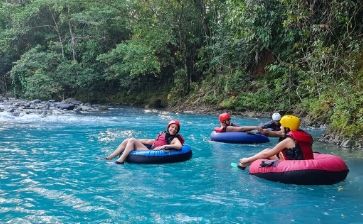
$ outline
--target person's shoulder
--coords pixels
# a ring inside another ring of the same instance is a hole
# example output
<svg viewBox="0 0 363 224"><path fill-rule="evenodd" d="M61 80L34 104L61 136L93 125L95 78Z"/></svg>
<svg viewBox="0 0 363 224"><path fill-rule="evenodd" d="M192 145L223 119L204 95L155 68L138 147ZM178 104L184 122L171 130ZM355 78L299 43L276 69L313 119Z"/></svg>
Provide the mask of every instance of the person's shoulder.
<svg viewBox="0 0 363 224"><path fill-rule="evenodd" d="M295 141L293 137L287 135L285 139L280 142L284 142L284 144L291 146L289 147L293 147L294 144L295 146Z"/></svg>
<svg viewBox="0 0 363 224"><path fill-rule="evenodd" d="M270 126L274 124L275 123L271 120L269 121L264 123L262 127L263 128L269 128Z"/></svg>

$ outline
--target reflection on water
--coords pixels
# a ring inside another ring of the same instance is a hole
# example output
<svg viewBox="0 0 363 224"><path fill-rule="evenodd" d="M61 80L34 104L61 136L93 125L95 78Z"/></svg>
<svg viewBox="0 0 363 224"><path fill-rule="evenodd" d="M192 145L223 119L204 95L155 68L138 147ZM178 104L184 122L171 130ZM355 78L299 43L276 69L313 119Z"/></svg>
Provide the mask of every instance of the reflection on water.
<svg viewBox="0 0 363 224"><path fill-rule="evenodd" d="M218 123L217 116L170 113L166 111L146 110L135 108L122 107L112 108L109 112L62 116L48 116L43 118L33 115L14 118L9 115L0 113L1 130L0 169L0 223L83 223L87 222L108 223L186 223L263 223L267 221L275 223L360 223L363 218L362 188L363 182L363 151L345 151L338 147L318 142L314 142L314 151L338 155L345 160L350 170L346 181L330 186L305 186L287 185L263 180L230 166L230 162L236 162L239 158L252 155L261 150L277 143L277 138L268 143L252 145L242 145L218 143L209 141L210 133ZM158 132L164 130L169 119L178 119L182 126L181 133L193 150L193 158L187 162L171 164L151 165L131 164L118 165L95 159L111 153L124 138L132 137L141 138L154 138ZM235 117L233 121L241 125L255 125L268 120L260 119L247 119ZM305 129L316 138L325 130Z"/></svg>

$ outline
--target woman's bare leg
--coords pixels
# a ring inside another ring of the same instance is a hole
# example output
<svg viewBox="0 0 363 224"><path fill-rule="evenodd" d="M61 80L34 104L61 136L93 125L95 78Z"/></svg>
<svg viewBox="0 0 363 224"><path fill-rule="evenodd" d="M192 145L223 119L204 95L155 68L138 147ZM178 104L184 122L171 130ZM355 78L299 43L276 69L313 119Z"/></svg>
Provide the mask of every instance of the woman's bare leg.
<svg viewBox="0 0 363 224"><path fill-rule="evenodd" d="M253 162L244 163L240 162L238 165L238 167L240 167L242 169L246 168L246 167L251 165L254 162L252 161ZM267 153L265 152L272 150L269 148L267 148L261 151L257 154L255 155L263 154ZM265 159L278 160L278 157L276 156L272 156L268 158Z"/></svg>
<svg viewBox="0 0 363 224"><path fill-rule="evenodd" d="M127 143L122 155L120 157L117 161L119 163L124 163L124 162L130 153L131 152L136 149L141 150L148 150L148 148L142 143L138 140L134 138L130 138Z"/></svg>
<svg viewBox="0 0 363 224"><path fill-rule="evenodd" d="M112 154L105 158L108 160L110 160L121 154L121 152L125 149L127 144L129 140L130 139L125 139L117 148Z"/></svg>

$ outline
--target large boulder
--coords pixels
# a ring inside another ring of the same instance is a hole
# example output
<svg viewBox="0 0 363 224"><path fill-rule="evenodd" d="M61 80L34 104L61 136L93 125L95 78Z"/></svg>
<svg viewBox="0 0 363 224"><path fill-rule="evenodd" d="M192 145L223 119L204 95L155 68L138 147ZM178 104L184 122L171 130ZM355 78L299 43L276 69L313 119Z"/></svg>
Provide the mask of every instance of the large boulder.
<svg viewBox="0 0 363 224"><path fill-rule="evenodd" d="M82 104L82 101L77 100L73 98L68 98L64 100L61 102L63 103L76 105L78 105Z"/></svg>
<svg viewBox="0 0 363 224"><path fill-rule="evenodd" d="M74 104L61 103L59 103L55 105L56 107L56 108L64 110L72 110L76 107L75 106Z"/></svg>

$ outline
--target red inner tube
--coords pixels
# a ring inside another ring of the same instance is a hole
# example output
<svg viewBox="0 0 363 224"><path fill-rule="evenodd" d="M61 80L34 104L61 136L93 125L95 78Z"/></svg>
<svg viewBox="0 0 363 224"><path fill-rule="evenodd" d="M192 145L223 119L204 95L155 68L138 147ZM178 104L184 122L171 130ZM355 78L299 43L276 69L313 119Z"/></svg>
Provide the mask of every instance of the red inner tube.
<svg viewBox="0 0 363 224"><path fill-rule="evenodd" d="M325 185L334 184L345 180L348 174L349 170L345 162L339 157L334 155L326 154L314 153L314 160L285 160L273 161L264 159L260 159L253 162L250 167L249 172L251 174L268 180L291 184L310 185Z"/></svg>

